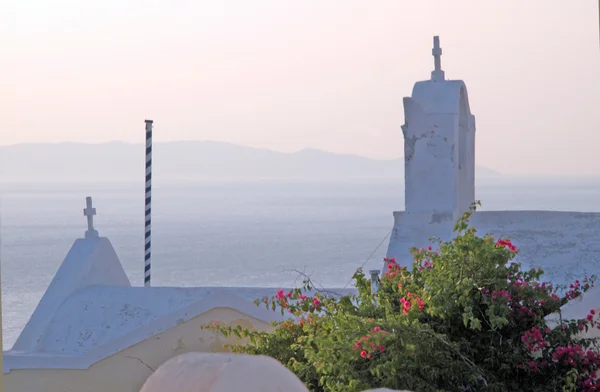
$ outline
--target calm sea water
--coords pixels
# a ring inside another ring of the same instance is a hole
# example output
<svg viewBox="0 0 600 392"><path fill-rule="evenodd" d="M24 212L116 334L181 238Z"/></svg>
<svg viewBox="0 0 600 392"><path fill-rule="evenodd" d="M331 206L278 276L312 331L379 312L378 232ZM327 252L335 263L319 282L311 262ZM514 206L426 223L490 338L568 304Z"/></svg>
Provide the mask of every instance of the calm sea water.
<svg viewBox="0 0 600 392"><path fill-rule="evenodd" d="M211 183L192 185L156 185L153 194L153 284L161 286L259 286L274 287L301 284L297 270L310 274L316 282L328 286L345 286L356 268L366 263L365 268L379 268L387 246L387 240L378 247L392 227L392 211L403 209L403 186L397 182L373 182L344 183L261 182ZM1 191L1 249L4 335L5 349L11 346L36 306L74 240L82 236L86 228L86 221L82 214L86 196L92 195L98 214L95 218L95 229L111 240L133 285L141 285L143 276L143 192L141 184L59 185L7 185ZM545 181L523 180L510 182L494 181L479 184L477 198L482 200L484 209L532 209L600 211L600 180Z"/></svg>

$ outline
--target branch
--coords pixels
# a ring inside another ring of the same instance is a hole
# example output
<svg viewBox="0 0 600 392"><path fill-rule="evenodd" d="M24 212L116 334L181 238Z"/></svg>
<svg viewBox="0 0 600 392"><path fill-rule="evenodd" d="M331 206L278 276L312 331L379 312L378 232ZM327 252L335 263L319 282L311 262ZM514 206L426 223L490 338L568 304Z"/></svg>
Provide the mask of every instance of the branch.
<svg viewBox="0 0 600 392"><path fill-rule="evenodd" d="M326 293L334 295L338 297L342 297L343 295L334 291L327 289L325 289L322 285L314 283L311 278L310 276L303 272L295 269L293 269L289 271L295 272L304 278L306 282L309 282L312 288L313 287L317 292L322 293Z"/></svg>
<svg viewBox="0 0 600 392"><path fill-rule="evenodd" d="M430 331L422 329L417 329L421 332L429 334L434 337L448 347L453 351L469 366L477 372L487 386L487 381L483 376L484 372L473 362L462 354L460 351L456 350L453 346L443 339L436 334Z"/></svg>
<svg viewBox="0 0 600 392"><path fill-rule="evenodd" d="M137 357L129 356L124 357L126 358L135 359L139 361L140 363L144 365L150 370L153 372L155 372L155 369L154 369L150 366L144 362L144 361Z"/></svg>

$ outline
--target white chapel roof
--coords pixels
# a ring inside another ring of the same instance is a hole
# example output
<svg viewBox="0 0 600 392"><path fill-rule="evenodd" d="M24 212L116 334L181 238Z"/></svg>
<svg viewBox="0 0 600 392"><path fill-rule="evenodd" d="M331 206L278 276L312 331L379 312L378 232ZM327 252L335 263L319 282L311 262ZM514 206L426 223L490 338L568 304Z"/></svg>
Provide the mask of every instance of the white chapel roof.
<svg viewBox="0 0 600 392"><path fill-rule="evenodd" d="M79 354L101 346L156 323L155 327L149 329L147 334L138 334L139 338L152 336L215 307L232 307L260 320L269 322L280 318L276 312L266 312L264 307L260 308L252 303L253 300L274 295L277 289L273 288L243 288L209 287L186 288L182 287L110 287L94 286L74 293L61 305L48 325L40 344L41 351L65 354ZM158 323L162 319L167 323Z"/></svg>
<svg viewBox="0 0 600 392"><path fill-rule="evenodd" d="M275 294L277 288L245 288L209 287L201 288L92 286L73 293L60 305L48 323L43 326L41 336L34 350L13 350L5 352L4 371L27 368L61 368L84 369L101 360L182 323L215 308L231 308L267 323L282 319L281 314L255 305L252 301L266 295L271 296Z"/></svg>

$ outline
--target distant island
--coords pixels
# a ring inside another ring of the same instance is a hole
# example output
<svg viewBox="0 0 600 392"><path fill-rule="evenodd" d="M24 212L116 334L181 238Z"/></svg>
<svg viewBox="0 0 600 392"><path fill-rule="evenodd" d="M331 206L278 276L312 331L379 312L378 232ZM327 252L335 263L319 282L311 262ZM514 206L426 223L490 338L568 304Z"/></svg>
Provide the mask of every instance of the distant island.
<svg viewBox="0 0 600 392"><path fill-rule="evenodd" d="M292 153L286 153L237 145L223 142L203 141L179 141L155 143L153 147L153 177L159 181L250 180L268 179L301 180L399 179L403 177L404 168L403 158L388 160L376 160L354 155L341 155L313 149L306 149ZM0 179L4 182L85 182L96 181L101 182L142 181L144 171L144 147L139 144L130 144L122 142L111 142L99 144L69 143L57 143L21 144L0 147ZM478 178L495 177L501 175L490 169L478 166L475 171Z"/></svg>

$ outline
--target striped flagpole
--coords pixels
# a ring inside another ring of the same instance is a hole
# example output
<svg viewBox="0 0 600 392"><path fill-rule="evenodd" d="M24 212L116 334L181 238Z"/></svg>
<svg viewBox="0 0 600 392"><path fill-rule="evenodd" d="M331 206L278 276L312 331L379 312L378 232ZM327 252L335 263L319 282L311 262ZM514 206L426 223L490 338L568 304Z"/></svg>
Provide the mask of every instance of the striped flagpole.
<svg viewBox="0 0 600 392"><path fill-rule="evenodd" d="M145 248L144 246L145 254L144 259L145 263L144 274L144 287L151 287L151 196L152 174L152 128L153 120L145 120L146 138L146 154L145 173Z"/></svg>

